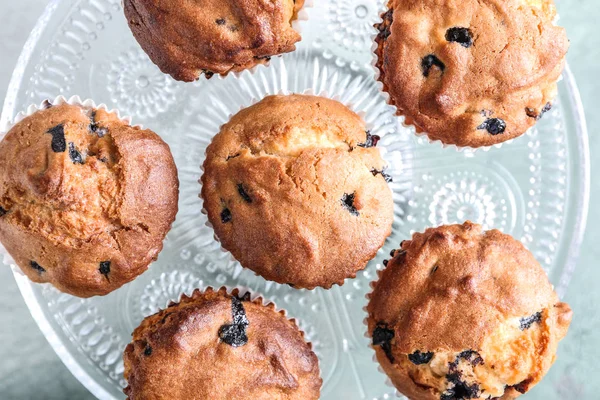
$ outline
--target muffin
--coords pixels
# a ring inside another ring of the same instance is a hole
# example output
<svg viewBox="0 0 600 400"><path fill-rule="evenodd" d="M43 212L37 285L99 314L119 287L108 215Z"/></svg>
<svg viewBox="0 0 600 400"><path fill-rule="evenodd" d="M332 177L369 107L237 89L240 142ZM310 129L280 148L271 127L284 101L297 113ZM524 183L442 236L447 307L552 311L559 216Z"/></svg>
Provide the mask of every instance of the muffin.
<svg viewBox="0 0 600 400"><path fill-rule="evenodd" d="M37 111L13 126L0 143L0 240L22 271L34 282L49 282L61 291L81 297L107 294L140 275L161 251L163 239L169 230L177 212L178 190L177 171L168 145L153 132L130 126L116 115L103 109L64 103L53 106L46 101L46 109Z"/></svg>
<svg viewBox="0 0 600 400"><path fill-rule="evenodd" d="M124 11L133 35L150 58L162 71L181 81L196 81L202 72L209 79L214 73L224 75L232 71L241 71L266 62L273 56L295 50L295 43L301 39L300 34L292 28L292 23L297 17L297 13L302 7L305 0L209 0L181 2L173 2L158 0L124 0Z"/></svg>
<svg viewBox="0 0 600 400"><path fill-rule="evenodd" d="M559 301L542 268L520 242L496 230L484 232L480 226L467 222L462 225L443 226L415 234L411 240L403 242L379 277L368 303L368 331L380 365L398 390L412 400L491 399L513 399L526 392L541 380L554 362L559 341L566 335L573 314L568 305Z"/></svg>
<svg viewBox="0 0 600 400"><path fill-rule="evenodd" d="M288 321L283 311L277 312L273 304L263 305L261 298L251 300L250 295L240 296L236 288L230 296L223 287L218 292L210 288L203 292L196 290L190 298L184 295L179 304L171 303L168 308L144 319L140 325L133 333L133 342L127 346L124 353L125 374L128 384L124 391L130 400L149 399L190 400L194 399L279 400L305 400L318 399L322 382L319 373L318 360L293 319Z"/></svg>
<svg viewBox="0 0 600 400"><path fill-rule="evenodd" d="M389 0L389 10L382 16L383 22L375 26L380 30L376 40L376 64L384 90L389 94L391 104L395 105L407 124L413 124L419 132L426 132L430 139L462 147L490 146L520 136L548 111L557 92L557 80L563 70L568 43L564 29L555 25L556 11L552 0L506 0L502 1L482 0Z"/></svg>
<svg viewBox="0 0 600 400"><path fill-rule="evenodd" d="M337 101L321 97L305 95L279 95L266 97L260 102L241 111L222 127L207 149L202 180L202 195L206 212L220 242L241 264L267 279L299 288L330 287L356 275L376 253L390 233L393 217L393 201L384 162L375 146L379 138L365 131L365 125L359 116Z"/></svg>

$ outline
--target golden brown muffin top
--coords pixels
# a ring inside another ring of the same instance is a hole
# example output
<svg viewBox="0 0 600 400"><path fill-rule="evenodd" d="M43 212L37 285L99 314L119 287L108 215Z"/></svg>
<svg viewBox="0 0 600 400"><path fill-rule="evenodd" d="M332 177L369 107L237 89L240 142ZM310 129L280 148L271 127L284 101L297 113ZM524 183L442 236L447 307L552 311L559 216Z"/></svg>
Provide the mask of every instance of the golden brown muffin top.
<svg viewBox="0 0 600 400"><path fill-rule="evenodd" d="M368 326L379 361L398 389L413 399L463 399L514 398L540 381L553 363L558 343L566 334L572 314L568 305L560 302L540 265L519 241L496 230L484 232L480 226L467 222L462 225L444 226L413 235L412 240L404 241L388 263L370 296Z"/></svg>
<svg viewBox="0 0 600 400"><path fill-rule="evenodd" d="M251 301L249 295L239 297L237 289L229 296L224 288L216 291L210 288L203 292L196 290L190 298L184 295L178 304L172 304L166 309L146 318L133 333L133 342L127 346L124 354L125 376L130 385L124 390L129 399L148 399L191 400L195 399L302 400L318 399L322 382L319 376L318 360L293 320L288 320L283 312L277 312L273 304L263 305L261 298Z"/></svg>
<svg viewBox="0 0 600 400"><path fill-rule="evenodd" d="M301 36L291 26L305 0L275 0L271 1L255 0L188 0L175 2L170 0L124 0L125 15L136 39L152 60L163 72L180 81L195 81L203 71L209 77L216 73L224 75L232 71L240 71L268 61L271 56L293 51Z"/></svg>
<svg viewBox="0 0 600 400"><path fill-rule="evenodd" d="M529 128L549 109L557 91L556 82L563 69L568 42L564 29L553 24L556 14L553 0L391 0L377 39L378 66L385 89L390 95L390 100L406 118L407 122L416 126L418 131L425 131L431 139L461 146L479 147L493 145L521 135Z"/></svg>
<svg viewBox="0 0 600 400"><path fill-rule="evenodd" d="M162 242L177 213L178 189L177 171L168 146L154 132L131 126L105 110L65 104L53 106L38 111L15 125L0 143L0 240L26 275L35 282L50 282L60 290L81 297L107 294L141 274L162 249Z"/></svg>
<svg viewBox="0 0 600 400"><path fill-rule="evenodd" d="M385 163L374 145L378 139L365 131L365 125L359 116L337 101L317 96L290 95L267 97L260 102L239 112L224 126L208 148L204 168L202 195L209 220L222 244L241 264L268 279L304 288L329 287L355 275L376 253L390 233L393 216L393 202L391 192L386 182Z"/></svg>

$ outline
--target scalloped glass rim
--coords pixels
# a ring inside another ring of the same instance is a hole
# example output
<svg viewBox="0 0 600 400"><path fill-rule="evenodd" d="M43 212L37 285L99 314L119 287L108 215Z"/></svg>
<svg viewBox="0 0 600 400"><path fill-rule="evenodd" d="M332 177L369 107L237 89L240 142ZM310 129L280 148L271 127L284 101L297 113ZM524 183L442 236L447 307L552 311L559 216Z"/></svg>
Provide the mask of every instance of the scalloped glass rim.
<svg viewBox="0 0 600 400"><path fill-rule="evenodd" d="M569 189L569 196L577 199L574 203L577 207L576 219L572 228L573 235L571 239L568 253L564 262L564 268L557 291L561 297L564 295L575 268L586 226L589 205L590 189L590 159L587 127L581 98L573 74L567 64L563 75L568 91L568 103L563 103L563 107L571 112L564 114L573 117L572 123L576 130L577 136L577 150L581 156L581 164L577 171L577 187ZM51 346L68 369L92 394L101 399L112 399L111 395L87 373L85 369L68 350L63 341L52 328L50 323L44 314L33 290L33 284L14 267L13 274L23 297L34 319ZM62 0L51 0L38 20L28 39L18 60L9 84L0 119L0 127L5 126L15 113L15 98L21 86L25 70L34 51L52 16L60 4Z"/></svg>

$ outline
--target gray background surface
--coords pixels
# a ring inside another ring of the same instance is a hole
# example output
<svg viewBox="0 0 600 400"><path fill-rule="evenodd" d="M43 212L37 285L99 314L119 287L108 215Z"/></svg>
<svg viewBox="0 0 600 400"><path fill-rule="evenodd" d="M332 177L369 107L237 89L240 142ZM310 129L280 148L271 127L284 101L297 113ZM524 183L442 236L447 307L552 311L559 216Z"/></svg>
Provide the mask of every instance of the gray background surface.
<svg viewBox="0 0 600 400"><path fill-rule="evenodd" d="M594 178L600 171L600 138L596 133L596 127L600 125L600 115L598 99L600 92L600 36L597 26L600 20L600 0L556 0L561 18L560 23L567 28L571 43L568 60L578 82L586 112L590 138L592 173L592 188L588 226L578 267L566 298L575 311L574 327L591 317L584 314L586 310L595 309L600 302L600 291L597 286L600 279L600 268L595 264L600 258L600 248L598 240L600 230L597 225L600 220L600 186ZM93 398L64 366L48 344L30 315L9 269L4 267L0 271L1 291L0 289L0 399L89 399ZM21 49L31 29L49 0L0 0L0 99L4 98L9 80ZM579 338L586 341L580 345L591 349L596 346L600 323L597 312L594 323L585 322L586 332ZM587 365L596 366L597 373L590 372L588 376L599 376L600 364L591 361ZM599 399L600 394L585 392L584 399Z"/></svg>

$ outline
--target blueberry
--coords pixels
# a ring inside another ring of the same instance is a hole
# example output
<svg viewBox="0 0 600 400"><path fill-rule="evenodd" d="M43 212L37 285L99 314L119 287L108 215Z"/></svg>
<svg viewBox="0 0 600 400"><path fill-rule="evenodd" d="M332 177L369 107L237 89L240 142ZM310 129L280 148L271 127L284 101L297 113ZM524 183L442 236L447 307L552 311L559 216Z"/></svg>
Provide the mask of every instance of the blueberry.
<svg viewBox="0 0 600 400"><path fill-rule="evenodd" d="M90 119L90 123L88 128L91 133L95 134L100 138L106 135L108 131L108 129L106 128L100 127L96 120L96 110L93 110L91 114Z"/></svg>
<svg viewBox="0 0 600 400"><path fill-rule="evenodd" d="M99 272L103 275L108 275L110 272L111 262L109 261L101 261L99 265Z"/></svg>
<svg viewBox="0 0 600 400"><path fill-rule="evenodd" d="M471 385L461 379L461 375L458 371L447 375L446 374L446 378L452 387L441 394L440 400L458 400L478 398L480 395L480 389L479 385L475 383Z"/></svg>
<svg viewBox="0 0 600 400"><path fill-rule="evenodd" d="M519 320L520 324L520 330L524 331L525 330L529 329L534 323L539 322L540 322L542 317L542 312L538 312L530 316L522 318Z"/></svg>
<svg viewBox="0 0 600 400"><path fill-rule="evenodd" d="M223 18L217 18L219 19L215 19L217 20L215 21L217 25L224 25L226 22L227 21Z"/></svg>
<svg viewBox="0 0 600 400"><path fill-rule="evenodd" d="M244 187L241 183L237 185L238 192L243 199L248 203L252 203L252 198L249 196Z"/></svg>
<svg viewBox="0 0 600 400"><path fill-rule="evenodd" d="M234 296L232 299L232 307L231 305L233 323L221 326L219 330L219 338L225 343L233 347L239 347L247 344L248 340L247 333L246 331L249 324L244 307L240 299Z"/></svg>
<svg viewBox="0 0 600 400"><path fill-rule="evenodd" d="M380 170L372 169L371 172L374 175L372 176L376 176L379 174L384 178L387 183L389 183L393 181L393 179L390 175L385 172L385 170Z"/></svg>
<svg viewBox="0 0 600 400"><path fill-rule="evenodd" d="M505 131L506 127L505 121L499 118L490 118L486 120L476 128L479 130L487 130L490 134L495 135L501 134Z"/></svg>
<svg viewBox="0 0 600 400"><path fill-rule="evenodd" d="M356 193L348 194L345 193L342 198L341 200L342 206L348 210L351 214L355 216L359 216L359 212L358 211L354 206L355 197Z"/></svg>
<svg viewBox="0 0 600 400"><path fill-rule="evenodd" d="M391 342L395 336L395 332L388 328L387 324L383 323L378 323L373 332L372 337L372 344L375 346L380 346L385 353L389 361L392 363L394 362L394 358L391 349Z"/></svg>
<svg viewBox="0 0 600 400"><path fill-rule="evenodd" d="M423 353L418 350L413 353L408 355L409 360L414 364L417 365L426 364L430 362L434 355L434 353L432 352L423 352Z"/></svg>
<svg viewBox="0 0 600 400"><path fill-rule="evenodd" d="M46 270L36 262L34 261L30 261L30 264L31 268L39 272L40 274L46 272Z"/></svg>
<svg viewBox="0 0 600 400"><path fill-rule="evenodd" d="M370 131L366 131L366 140L364 143L360 143L356 144L360 147L367 148L375 147L381 138L377 135L371 135Z"/></svg>
<svg viewBox="0 0 600 400"><path fill-rule="evenodd" d="M432 54L425 56L422 60L421 64L422 70L424 77L428 77L430 73L431 68L435 66L438 67L441 72L444 72L445 68L445 64L436 56Z"/></svg>
<svg viewBox="0 0 600 400"><path fill-rule="evenodd" d="M150 356L152 354L153 350L151 346L147 345L144 350L144 355L146 356Z"/></svg>
<svg viewBox="0 0 600 400"><path fill-rule="evenodd" d="M207 80L208 79L209 79L213 77L214 76L214 72L204 69L203 68L202 72Z"/></svg>
<svg viewBox="0 0 600 400"><path fill-rule="evenodd" d="M526 380L517 384L511 387L513 388L517 391L523 394L527 392L531 383L531 380L529 379Z"/></svg>
<svg viewBox="0 0 600 400"><path fill-rule="evenodd" d="M460 27L454 27L447 30L446 35L446 40L450 42L455 42L466 48L472 47L473 42L472 33L468 28Z"/></svg>
<svg viewBox="0 0 600 400"><path fill-rule="evenodd" d="M53 152L57 153L61 153L66 151L66 144L64 128L64 124L60 124L48 130L47 133L51 134L52 136L51 148Z"/></svg>
<svg viewBox="0 0 600 400"><path fill-rule="evenodd" d="M0 207L0 217L1 217L7 214L8 212L7 210L2 207Z"/></svg>
<svg viewBox="0 0 600 400"><path fill-rule="evenodd" d="M220 215L222 224L223 223L227 223L231 221L232 220L232 216L231 212L228 208L224 208L221 213Z"/></svg>
<svg viewBox="0 0 600 400"><path fill-rule="evenodd" d="M541 109L539 113L535 109L527 107L525 111L527 115L528 116L537 120L540 120L546 112L550 111L552 107L552 103L546 103L546 105Z"/></svg>
<svg viewBox="0 0 600 400"><path fill-rule="evenodd" d="M81 154L76 148L74 143L73 142L69 142L69 155L71 159L74 164L84 164L84 162L83 158Z"/></svg>
<svg viewBox="0 0 600 400"><path fill-rule="evenodd" d="M462 352L457 356L457 357L454 364L457 365L460 360L461 359L465 360L471 363L473 366L485 364L483 359L477 351L471 350L466 350Z"/></svg>
<svg viewBox="0 0 600 400"><path fill-rule="evenodd" d="M43 101L42 105L42 109L48 109L52 107L53 106L48 99L47 99Z"/></svg>

